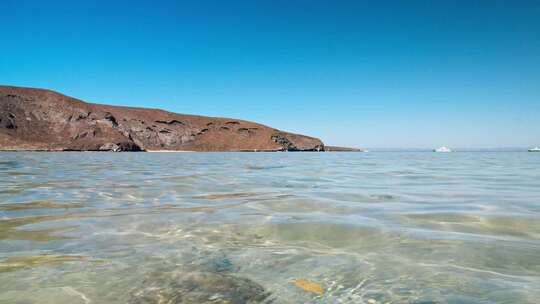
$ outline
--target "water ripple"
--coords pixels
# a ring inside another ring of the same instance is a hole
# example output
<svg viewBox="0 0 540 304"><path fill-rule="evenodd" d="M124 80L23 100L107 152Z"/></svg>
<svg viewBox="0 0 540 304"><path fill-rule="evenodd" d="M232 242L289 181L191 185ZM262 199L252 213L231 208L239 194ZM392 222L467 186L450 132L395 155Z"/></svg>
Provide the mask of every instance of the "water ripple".
<svg viewBox="0 0 540 304"><path fill-rule="evenodd" d="M0 303L176 303L228 301L232 303L411 303L536 303L540 293L540 159L531 153L455 153L448 155L428 153L113 153L0 153Z"/></svg>

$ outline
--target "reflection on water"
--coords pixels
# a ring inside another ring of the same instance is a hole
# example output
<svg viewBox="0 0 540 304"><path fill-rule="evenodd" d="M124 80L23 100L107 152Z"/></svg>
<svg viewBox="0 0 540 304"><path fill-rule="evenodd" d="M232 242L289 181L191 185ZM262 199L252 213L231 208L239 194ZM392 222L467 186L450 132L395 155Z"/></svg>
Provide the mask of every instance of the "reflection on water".
<svg viewBox="0 0 540 304"><path fill-rule="evenodd" d="M48 201L36 201L32 202L21 203L7 204L0 204L0 211L15 211L31 209L59 209L80 208L85 205L78 203L71 203L59 204L54 202Z"/></svg>
<svg viewBox="0 0 540 304"><path fill-rule="evenodd" d="M69 238L68 237L59 235L53 235L53 233L69 229L69 226L54 227L38 229L24 229L21 227L27 227L33 224L58 220L69 217L71 215L67 214L62 216L58 215L54 216L32 216L4 219L0 220L0 240L9 239L18 240L46 241Z"/></svg>
<svg viewBox="0 0 540 304"><path fill-rule="evenodd" d="M381 303L537 303L540 293L540 158L530 153L404 153L200 153L156 154L134 153L0 153L0 303Z"/></svg>
<svg viewBox="0 0 540 304"><path fill-rule="evenodd" d="M14 271L26 268L31 268L52 263L79 261L84 260L84 257L72 255L73 256L65 255L40 255L38 256L34 256L12 257L8 258L4 261L0 263L0 272Z"/></svg>

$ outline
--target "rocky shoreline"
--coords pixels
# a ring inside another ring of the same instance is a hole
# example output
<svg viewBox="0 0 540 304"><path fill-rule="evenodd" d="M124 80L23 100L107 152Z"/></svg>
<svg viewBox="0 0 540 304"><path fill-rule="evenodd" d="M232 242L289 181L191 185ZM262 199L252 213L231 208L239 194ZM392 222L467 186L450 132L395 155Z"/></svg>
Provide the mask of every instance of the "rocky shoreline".
<svg viewBox="0 0 540 304"><path fill-rule="evenodd" d="M137 151L229 151L233 152L248 151L326 151L323 142L317 138L286 132L253 122L235 119L178 114L156 109L152 109L112 106L89 103L48 90L5 86L0 86L0 151Z"/></svg>

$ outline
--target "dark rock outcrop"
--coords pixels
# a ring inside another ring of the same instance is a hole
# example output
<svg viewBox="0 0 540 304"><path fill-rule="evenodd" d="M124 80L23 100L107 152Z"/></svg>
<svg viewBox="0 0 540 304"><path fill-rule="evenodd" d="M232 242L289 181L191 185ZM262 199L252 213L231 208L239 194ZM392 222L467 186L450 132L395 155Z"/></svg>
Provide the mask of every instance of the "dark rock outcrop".
<svg viewBox="0 0 540 304"><path fill-rule="evenodd" d="M319 139L277 130L260 124L241 120L177 114L161 110L112 106L88 103L48 90L4 86L0 86L0 150L90 151L133 151L156 150L217 151L324 151L324 145Z"/></svg>
<svg viewBox="0 0 540 304"><path fill-rule="evenodd" d="M224 273L206 272L160 272L151 274L149 277L145 279L141 287L134 290L128 302L130 304L155 304L164 303L177 304L198 303L202 304L221 303L239 304L254 303L263 303L271 295L262 286L252 280Z"/></svg>

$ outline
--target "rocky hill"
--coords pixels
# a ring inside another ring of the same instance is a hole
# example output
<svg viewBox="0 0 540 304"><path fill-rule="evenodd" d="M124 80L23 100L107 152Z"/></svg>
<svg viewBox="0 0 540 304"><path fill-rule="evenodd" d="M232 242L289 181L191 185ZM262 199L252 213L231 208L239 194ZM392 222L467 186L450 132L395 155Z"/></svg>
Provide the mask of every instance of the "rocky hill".
<svg viewBox="0 0 540 304"><path fill-rule="evenodd" d="M48 90L4 86L0 86L0 150L90 151L146 151L159 150L182 151L324 151L324 144L316 138L285 132L252 122L235 119L178 114L156 109L135 108L104 105L89 103Z"/></svg>

